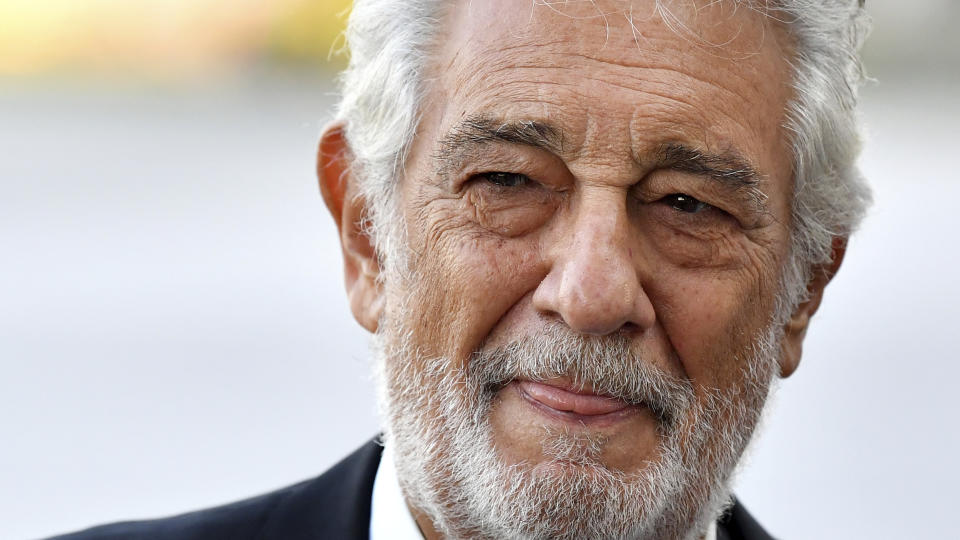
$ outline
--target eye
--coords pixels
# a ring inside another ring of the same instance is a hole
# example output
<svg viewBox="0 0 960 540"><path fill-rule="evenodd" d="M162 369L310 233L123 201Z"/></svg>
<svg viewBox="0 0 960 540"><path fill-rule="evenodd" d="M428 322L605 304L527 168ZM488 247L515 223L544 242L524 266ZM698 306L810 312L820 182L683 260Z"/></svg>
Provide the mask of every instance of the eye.
<svg viewBox="0 0 960 540"><path fill-rule="evenodd" d="M490 172L477 175L480 177L495 185L505 187L516 187L528 184L531 180L525 175L517 173L503 172Z"/></svg>
<svg viewBox="0 0 960 540"><path fill-rule="evenodd" d="M690 196L680 193L675 193L666 196L661 201L678 211L691 214L695 214L712 207L710 205Z"/></svg>

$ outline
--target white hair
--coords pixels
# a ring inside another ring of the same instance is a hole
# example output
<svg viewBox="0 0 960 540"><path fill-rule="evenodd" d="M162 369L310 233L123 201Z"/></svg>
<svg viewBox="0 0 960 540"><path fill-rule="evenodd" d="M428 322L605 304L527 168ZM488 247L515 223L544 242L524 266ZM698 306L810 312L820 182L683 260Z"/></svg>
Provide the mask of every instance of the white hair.
<svg viewBox="0 0 960 540"><path fill-rule="evenodd" d="M791 255L783 269L776 316L780 322L786 322L795 306L807 298L807 285L816 270L832 262L834 238L848 239L860 224L872 199L870 189L856 165L861 146L861 137L857 112L858 91L865 78L859 53L870 27L870 20L863 8L863 0L778 0L769 12L785 23L793 40L794 54L788 60L793 69L793 97L787 107L787 120L784 127L789 131L793 154L793 187L791 237Z"/></svg>
<svg viewBox="0 0 960 540"><path fill-rule="evenodd" d="M425 76L435 40L438 36L446 2L442 0L354 0L346 34L346 41L350 54L349 65L340 78L341 98L336 119L343 122L345 135L351 149L353 174L359 179L360 194L366 199L370 214L365 225L374 242L382 267L404 265L403 235L394 193L420 119L420 106L426 92Z"/></svg>
<svg viewBox="0 0 960 540"><path fill-rule="evenodd" d="M787 30L792 41L793 96L788 105L785 126L792 146L793 178L791 253L783 268L774 319L785 323L795 306L807 298L806 286L816 269L831 262L833 238L847 238L857 228L870 202L870 190L855 164L861 144L856 108L858 89L864 79L858 51L869 29L869 19L858 0L734 0L778 20ZM341 79L342 100L337 112L353 154L353 167L370 210L367 223L382 265L404 266L402 229L392 192L403 174L405 160L418 126L431 57L442 26L442 20L451 2L440 0L355 0L346 35L351 60Z"/></svg>

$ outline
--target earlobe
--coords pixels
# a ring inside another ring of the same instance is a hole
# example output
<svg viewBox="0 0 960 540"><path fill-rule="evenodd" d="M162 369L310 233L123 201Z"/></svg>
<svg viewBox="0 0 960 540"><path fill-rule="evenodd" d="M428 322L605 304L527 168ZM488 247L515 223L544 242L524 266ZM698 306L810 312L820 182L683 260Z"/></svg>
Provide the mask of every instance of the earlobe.
<svg viewBox="0 0 960 540"><path fill-rule="evenodd" d="M838 271L845 254L847 239L843 237L833 237L831 263L814 268L812 279L808 285L808 300L797 306L784 328L784 336L781 343L780 368L780 376L784 378L789 377L798 367L802 354L802 345L810 320L819 308L826 286Z"/></svg>
<svg viewBox="0 0 960 540"><path fill-rule="evenodd" d="M361 326L372 332L376 331L380 315L383 309L383 296L379 278L380 269L375 248L365 226L368 214L367 207L351 168L352 157L342 124L335 123L325 127L321 136L318 152L317 170L320 189L326 205L337 226L343 255L345 285L352 313Z"/></svg>

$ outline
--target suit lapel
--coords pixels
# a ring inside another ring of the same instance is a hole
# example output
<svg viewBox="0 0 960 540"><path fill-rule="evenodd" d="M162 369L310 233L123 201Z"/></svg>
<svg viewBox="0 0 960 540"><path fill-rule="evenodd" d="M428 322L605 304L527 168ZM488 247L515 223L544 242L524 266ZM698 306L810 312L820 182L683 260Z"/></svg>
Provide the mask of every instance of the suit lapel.
<svg viewBox="0 0 960 540"><path fill-rule="evenodd" d="M368 540L369 534L371 499L374 480L383 449L374 439L337 464L319 477L305 483L277 502L259 538L263 540L318 540L323 539Z"/></svg>
<svg viewBox="0 0 960 540"><path fill-rule="evenodd" d="M734 505L718 520L718 540L773 540L773 537L769 535L747 511L746 509L738 500L734 499Z"/></svg>

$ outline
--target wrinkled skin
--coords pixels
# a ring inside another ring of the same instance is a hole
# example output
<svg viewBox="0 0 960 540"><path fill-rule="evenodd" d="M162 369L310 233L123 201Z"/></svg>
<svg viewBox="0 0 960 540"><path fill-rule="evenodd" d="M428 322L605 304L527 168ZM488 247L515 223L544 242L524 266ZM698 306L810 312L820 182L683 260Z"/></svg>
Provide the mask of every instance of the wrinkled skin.
<svg viewBox="0 0 960 540"><path fill-rule="evenodd" d="M448 29L437 50L422 119L400 186L400 206L411 253L410 269L419 291L394 318L407 320L414 346L425 356L450 358L450 371L465 367L472 353L536 334L553 321L584 335L627 335L638 353L665 373L688 380L699 390L737 387L744 371L735 359L771 321L781 267L789 251L791 167L787 135L781 127L790 93L787 44L782 30L755 12L723 2L692 10L693 3L667 3L689 31L669 28L650 2L586 2L550 7L512 0L459 1L445 21ZM601 462L610 469L633 473L657 458L660 435L655 417L643 408L603 424L571 426L537 409L511 384L499 391L490 415L496 449L505 463L537 463L545 459L541 439L545 429L558 426L602 436ZM377 284L376 256L356 224L364 211L348 167L336 159L346 145L337 125L325 132L320 163L321 187L341 230L350 303L358 321L372 331L403 293ZM545 141L543 145L452 136L471 130L460 124L468 119L496 126L536 122ZM797 308L782 346L797 346L826 282L812 284L812 300ZM728 179L676 162L665 148L683 147L711 157ZM728 180L745 166L755 172L750 186ZM797 355L783 354L780 375L789 375L796 367ZM436 534L428 518L414 510L427 537Z"/></svg>

